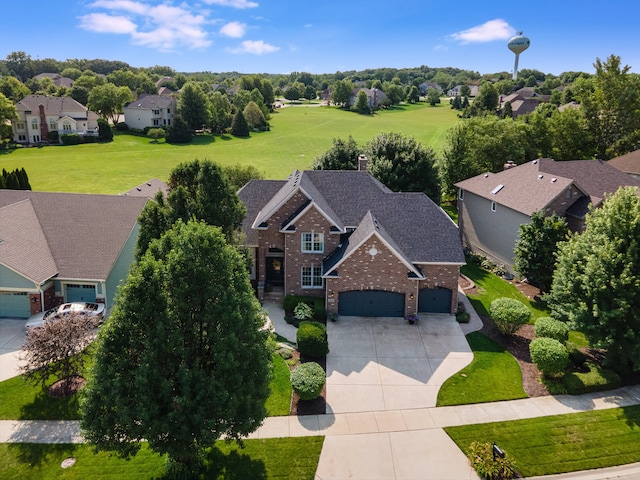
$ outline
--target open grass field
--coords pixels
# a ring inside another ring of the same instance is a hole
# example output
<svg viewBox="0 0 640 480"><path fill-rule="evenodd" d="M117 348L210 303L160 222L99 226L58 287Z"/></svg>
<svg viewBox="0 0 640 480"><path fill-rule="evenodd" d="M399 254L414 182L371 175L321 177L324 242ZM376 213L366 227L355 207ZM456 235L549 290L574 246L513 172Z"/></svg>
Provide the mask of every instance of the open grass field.
<svg viewBox="0 0 640 480"><path fill-rule="evenodd" d="M477 331L466 336L475 357L472 363L445 381L438 393L437 406L461 405L527 398L522 385L522 377L520 368L514 357L500 345Z"/></svg>
<svg viewBox="0 0 640 480"><path fill-rule="evenodd" d="M467 453L470 442L496 442L515 462L521 474L525 477L616 466L640 461L640 406L633 406L582 413L544 417L516 421L449 427L444 429L461 449Z"/></svg>
<svg viewBox="0 0 640 480"><path fill-rule="evenodd" d="M298 106L279 109L272 116L270 132L252 133L250 138L244 139L206 135L196 137L192 143L184 145L153 144L148 137L129 134L117 134L113 142L106 144L93 144L20 149L0 153L0 167L9 170L25 167L33 190L40 191L117 194L124 192L152 178L167 179L170 172L177 164L195 159L207 159L223 164L255 165L269 179L284 179L295 169L309 169L314 158L330 148L334 138L347 139L350 134L359 144L364 144L382 132L396 132L415 138L418 142L439 152L443 145L446 133L458 120L455 112L446 104L433 107L424 103L404 105L369 116L364 116L330 107L312 106Z"/></svg>
<svg viewBox="0 0 640 480"><path fill-rule="evenodd" d="M105 453L93 454L93 447L88 445L0 444L0 478L7 480L37 479L41 480L68 479L121 480L161 480L166 472L165 458L151 451L144 445L136 456L127 461ZM221 440L205 454L205 466L200 478L213 479L243 479L262 480L271 479L294 480L312 480L315 474L324 437L303 437L256 440L245 440L246 449L240 449L235 443L227 444ZM62 460L74 456L76 464L66 470L60 467Z"/></svg>

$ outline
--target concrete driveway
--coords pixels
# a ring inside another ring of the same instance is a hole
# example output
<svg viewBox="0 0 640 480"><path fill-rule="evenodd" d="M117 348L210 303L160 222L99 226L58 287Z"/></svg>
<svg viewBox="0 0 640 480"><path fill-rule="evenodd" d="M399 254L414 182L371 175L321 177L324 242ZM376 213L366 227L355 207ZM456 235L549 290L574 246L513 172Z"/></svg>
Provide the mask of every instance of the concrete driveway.
<svg viewBox="0 0 640 480"><path fill-rule="evenodd" d="M0 318L0 381L19 375L18 368L19 361L18 356L26 334L25 327L26 319L22 319Z"/></svg>
<svg viewBox="0 0 640 480"><path fill-rule="evenodd" d="M453 316L446 314L420 315L420 321L413 325L401 318L341 317L337 322L328 324L328 332L330 352L327 358L327 413L367 412L434 407L436 403L438 391L443 382L472 361L473 354L459 325Z"/></svg>

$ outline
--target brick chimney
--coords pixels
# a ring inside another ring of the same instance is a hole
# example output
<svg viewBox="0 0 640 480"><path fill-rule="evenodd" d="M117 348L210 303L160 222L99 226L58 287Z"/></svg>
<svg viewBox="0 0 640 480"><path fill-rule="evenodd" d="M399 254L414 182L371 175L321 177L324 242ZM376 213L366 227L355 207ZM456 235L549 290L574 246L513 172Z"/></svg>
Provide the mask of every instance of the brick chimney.
<svg viewBox="0 0 640 480"><path fill-rule="evenodd" d="M43 142L48 140L48 133L49 133L47 121L45 113L44 105L40 103L39 108L40 123L41 141L44 141Z"/></svg>
<svg viewBox="0 0 640 480"><path fill-rule="evenodd" d="M358 156L358 171L367 171L368 158L366 156L362 154Z"/></svg>

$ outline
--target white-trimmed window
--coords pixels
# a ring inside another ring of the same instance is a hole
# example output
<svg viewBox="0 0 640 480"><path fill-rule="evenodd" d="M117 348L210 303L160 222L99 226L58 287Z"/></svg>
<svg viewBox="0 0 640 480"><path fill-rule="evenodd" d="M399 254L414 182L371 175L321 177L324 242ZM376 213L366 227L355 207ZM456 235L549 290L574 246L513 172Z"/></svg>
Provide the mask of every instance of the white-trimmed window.
<svg viewBox="0 0 640 480"><path fill-rule="evenodd" d="M37 120L34 119L32 122L32 130L38 130L38 125Z"/></svg>
<svg viewBox="0 0 640 480"><path fill-rule="evenodd" d="M50 121L49 128L50 131L56 131L57 129L57 123L54 121Z"/></svg>
<svg viewBox="0 0 640 480"><path fill-rule="evenodd" d="M491 202L491 210L492 212L496 212L496 202Z"/></svg>
<svg viewBox="0 0 640 480"><path fill-rule="evenodd" d="M16 129L21 131L25 130L25 123L23 122L17 122L16 125Z"/></svg>
<svg viewBox="0 0 640 480"><path fill-rule="evenodd" d="M69 131L69 133L72 129L72 125L70 123L66 122L64 122L63 125L63 131Z"/></svg>
<svg viewBox="0 0 640 480"><path fill-rule="evenodd" d="M323 253L324 249L324 239L322 233L302 233L302 253Z"/></svg>
<svg viewBox="0 0 640 480"><path fill-rule="evenodd" d="M302 266L302 275L301 279L303 288L322 288L323 286L322 270L321 266Z"/></svg>

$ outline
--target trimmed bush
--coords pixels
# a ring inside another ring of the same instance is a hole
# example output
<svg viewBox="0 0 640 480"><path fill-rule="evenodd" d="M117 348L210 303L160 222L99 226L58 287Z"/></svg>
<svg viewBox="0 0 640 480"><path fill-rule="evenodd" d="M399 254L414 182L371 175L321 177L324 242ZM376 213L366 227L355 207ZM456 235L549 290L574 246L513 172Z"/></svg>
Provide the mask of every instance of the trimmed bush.
<svg viewBox="0 0 640 480"><path fill-rule="evenodd" d="M569 329L564 322L548 317L542 317L537 320L534 327L535 335L538 337L552 338L564 344L568 341Z"/></svg>
<svg viewBox="0 0 640 480"><path fill-rule="evenodd" d="M303 302L312 306L315 299L315 297L304 296L296 295L286 295L283 300L283 309L286 311L293 312L296 306L301 302Z"/></svg>
<svg viewBox="0 0 640 480"><path fill-rule="evenodd" d="M493 445L489 442L482 443L478 442L472 442L469 447L468 457L472 466L481 478L489 480L508 479L516 478L517 474L516 465L505 451L504 459L496 455L495 459L492 451Z"/></svg>
<svg viewBox="0 0 640 480"><path fill-rule="evenodd" d="M314 362L309 362L299 365L291 374L291 382L292 388L302 400L312 400L317 398L321 393L326 380L325 372L319 364Z"/></svg>
<svg viewBox="0 0 640 480"><path fill-rule="evenodd" d="M80 142L80 136L77 134L61 134L60 139L64 145L78 145Z"/></svg>
<svg viewBox="0 0 640 480"><path fill-rule="evenodd" d="M535 339L530 343L530 352L532 361L545 376L552 377L557 376L562 373L568 364L569 358L568 352L565 346L555 339L542 337Z"/></svg>
<svg viewBox="0 0 640 480"><path fill-rule="evenodd" d="M619 388L622 384L621 377L616 373L591 363L585 364L589 368L589 372L571 372L564 375L562 382L568 393L574 395L609 390Z"/></svg>
<svg viewBox="0 0 640 480"><path fill-rule="evenodd" d="M531 312L523 303L511 298L505 297L501 297L491 302L490 307L490 315L495 325L502 334L509 335L513 335L520 327L528 322L530 318Z"/></svg>
<svg viewBox="0 0 640 480"><path fill-rule="evenodd" d="M294 309L294 314L297 319L302 321L311 319L313 315L313 308L309 305L303 302L299 302Z"/></svg>
<svg viewBox="0 0 640 480"><path fill-rule="evenodd" d="M318 358L327 355L329 351L326 326L318 322L312 321L304 321L299 324L296 338L298 351L302 355L314 358Z"/></svg>

